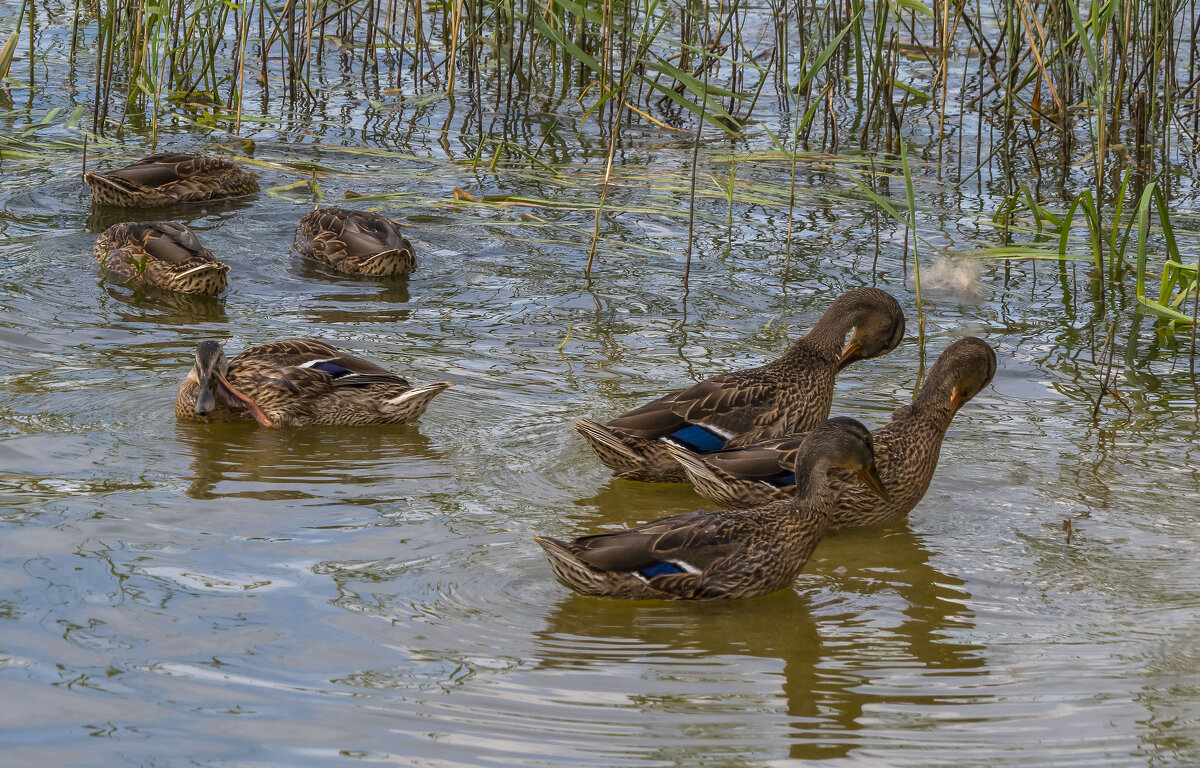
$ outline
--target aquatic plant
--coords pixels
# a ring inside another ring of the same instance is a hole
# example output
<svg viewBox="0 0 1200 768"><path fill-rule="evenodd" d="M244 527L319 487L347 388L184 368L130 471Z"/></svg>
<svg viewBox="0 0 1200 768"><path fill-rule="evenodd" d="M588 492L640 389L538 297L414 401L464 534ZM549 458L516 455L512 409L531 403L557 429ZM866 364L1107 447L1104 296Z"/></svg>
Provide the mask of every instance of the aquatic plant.
<svg viewBox="0 0 1200 768"><path fill-rule="evenodd" d="M702 200L718 195L732 223L734 205L787 208L786 259L790 262L800 166L844 169L873 210L895 216L905 229L916 291L920 292L918 250L938 252L912 186L931 182L958 191L972 183L1005 200L989 223L1001 240L971 253L1017 261L1085 259L1094 266L1096 316L1133 304L1180 325L1195 315L1197 262L1181 250L1174 200L1184 179L1176 169L1200 136L1200 110L1194 98L1200 19L1193 2L1130 0L1036 4L1026 0L957 3L915 0L767 3L636 0L590 4L571 0L469 0L428 4L413 0L191 2L106 0L63 19L44 19L24 0L0 51L0 75L9 90L38 88L36 60L67 34L73 104L40 116L42 126L65 122L81 141L41 139L38 129L0 136L0 157L17 161L117 145L132 133L155 143L162 123L237 135L247 125L308 126L311 108L331 101L331 88L358 93L363 113L377 119L419 114L437 101L445 109L440 141L449 154L495 173L523 168L567 182L548 153L568 120L590 125L608 150L592 216L588 277L604 235L606 212L634 210L611 201L616 151L631 129L690 133L693 158L684 183L690 242ZM785 190L762 178L734 180L734 164L788 164ZM872 180L904 178L904 203L860 179L864 160L872 163ZM314 168L306 180L268 190L272 194L321 196ZM702 164L729 162L729 182L708 183ZM731 149L723 160L710 152L717 137Z"/></svg>

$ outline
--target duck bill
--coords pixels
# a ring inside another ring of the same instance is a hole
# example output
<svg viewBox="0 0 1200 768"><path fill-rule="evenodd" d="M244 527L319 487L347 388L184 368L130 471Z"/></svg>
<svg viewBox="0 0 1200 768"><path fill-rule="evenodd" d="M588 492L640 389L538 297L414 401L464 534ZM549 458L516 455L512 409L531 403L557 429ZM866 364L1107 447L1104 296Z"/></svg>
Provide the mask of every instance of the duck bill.
<svg viewBox="0 0 1200 768"><path fill-rule="evenodd" d="M241 405L261 425L267 427L279 427L259 407L253 400L232 386L222 373L215 370L214 374L221 392L225 399L232 405Z"/></svg>
<svg viewBox="0 0 1200 768"><path fill-rule="evenodd" d="M875 463L873 462L868 466L863 468L854 473L867 485L869 489L886 502L890 502L891 498L885 487L878 473Z"/></svg>
<svg viewBox="0 0 1200 768"><path fill-rule="evenodd" d="M952 413L956 413L964 402L964 398L961 394L958 389L954 389L950 397L950 402L952 409Z"/></svg>
<svg viewBox="0 0 1200 768"><path fill-rule="evenodd" d="M211 384L211 377L203 376L199 378L199 388L194 405L194 411L201 416L205 416L211 412L215 407L216 403Z"/></svg>
<svg viewBox="0 0 1200 768"><path fill-rule="evenodd" d="M844 367L855 359L855 355L860 351L861 345L857 340L851 339L842 349L837 362L837 366L839 370Z"/></svg>

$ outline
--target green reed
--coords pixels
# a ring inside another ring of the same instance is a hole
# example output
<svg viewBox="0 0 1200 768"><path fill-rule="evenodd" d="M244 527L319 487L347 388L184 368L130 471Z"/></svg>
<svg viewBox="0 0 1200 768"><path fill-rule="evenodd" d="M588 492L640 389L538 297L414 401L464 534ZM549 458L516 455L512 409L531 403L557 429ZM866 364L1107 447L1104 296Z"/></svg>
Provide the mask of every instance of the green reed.
<svg viewBox="0 0 1200 768"><path fill-rule="evenodd" d="M700 132L749 148L771 142L790 164L788 249L797 185L796 164L805 152L856 152L908 162L906 187L926 176L960 187L987 179L1006 187L1008 215L1032 216L1041 232L1026 243L1002 243L1006 259L1073 254L1082 237L1100 289L1099 313L1130 288L1141 307L1177 311L1195 291L1195 268L1171 236L1177 165L1193 153L1200 134L1200 105L1195 98L1199 23L1194 0L911 0L775 1L753 6L741 0L348 0L100 0L50 24L70 25L72 65L92 112L91 138L145 133L154 144L162 119L238 133L246 123L302 121L308 107L325 99L322 72L354 76L370 105L398 92L405 111L445 99L450 113L443 131L474 139L473 162L495 172L502 161L553 174L540 143L527 141L526 108L568 112L603 135L609 150L592 231L593 252L600 238L615 149L630 126L691 131L695 160L686 203L692 216L702 161ZM33 0L24 0L0 50L0 79L8 88L35 87L38 15ZM910 196L904 223L916 244L920 216ZM7 137L0 152L21 152L20 137Z"/></svg>

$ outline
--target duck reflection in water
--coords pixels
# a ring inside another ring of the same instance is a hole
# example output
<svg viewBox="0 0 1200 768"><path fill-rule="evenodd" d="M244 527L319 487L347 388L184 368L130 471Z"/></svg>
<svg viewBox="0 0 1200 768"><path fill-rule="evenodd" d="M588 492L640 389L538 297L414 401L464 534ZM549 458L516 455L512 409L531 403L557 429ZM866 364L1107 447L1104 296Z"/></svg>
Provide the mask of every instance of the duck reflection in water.
<svg viewBox="0 0 1200 768"><path fill-rule="evenodd" d="M176 421L176 438L190 453L191 478L185 495L194 499L245 498L269 501L322 499L337 493L340 501L364 505L409 496L417 492L432 493L448 491L454 482L453 470L445 455L432 446L416 425L345 427L318 426L266 431L251 423L226 423L210 424Z"/></svg>
<svg viewBox="0 0 1200 768"><path fill-rule="evenodd" d="M96 235L116 224L133 220L148 221L159 219L183 222L191 226L195 223L201 231L208 231L216 228L220 222L233 219L250 212L256 204L253 198L241 197L188 202L164 207L136 209L103 206L93 208L85 221L85 228Z"/></svg>
<svg viewBox="0 0 1200 768"><path fill-rule="evenodd" d="M353 302L359 302L385 300L399 302L407 302L409 298L408 284L409 280L408 274L379 276L354 274L337 271L328 266L298 254L293 254L292 266L294 273L305 279L346 288L346 292L324 297L330 299L337 297Z"/></svg>
<svg viewBox="0 0 1200 768"><path fill-rule="evenodd" d="M111 314L113 321L134 325L159 324L190 327L202 323L228 323L228 317L225 310L225 299L217 297L191 295L156 288L134 289L119 283L103 283L103 291L112 299L124 305Z"/></svg>
<svg viewBox="0 0 1200 768"><path fill-rule="evenodd" d="M881 704L911 712L929 711L929 725L938 717L925 684L908 699L903 692L917 674L941 678L984 675L983 647L960 640L974 625L963 581L932 566L935 555L903 520L874 529L871 536L834 534L823 544L794 588L739 602L682 603L598 600L569 593L545 614L546 628L533 635L539 668L556 671L562 690L575 687L561 675L583 674L591 684L605 686L596 697L620 696L642 711L638 723L654 723L656 711L673 719L705 713L729 722L713 736L725 751L740 732L749 740L745 748L759 756L811 760L851 756L858 745L855 732L864 728L868 709ZM773 711L778 727L764 726L762 716ZM762 737L775 732L787 735L774 745ZM935 684L950 691L958 689L952 682ZM737 728L744 714L747 731ZM764 675L762 659L772 661ZM897 678L898 685L887 686L889 677ZM698 743L708 752L715 745ZM902 727L915 727L909 717Z"/></svg>
<svg viewBox="0 0 1200 768"><path fill-rule="evenodd" d="M311 260L296 256L296 274L305 279L335 287L335 291L321 293L306 299L300 312L305 322L326 325L341 323L405 323L410 320L411 310L406 306L410 299L410 295L407 276L385 278L341 274ZM381 308L380 303L398 305L393 308Z"/></svg>

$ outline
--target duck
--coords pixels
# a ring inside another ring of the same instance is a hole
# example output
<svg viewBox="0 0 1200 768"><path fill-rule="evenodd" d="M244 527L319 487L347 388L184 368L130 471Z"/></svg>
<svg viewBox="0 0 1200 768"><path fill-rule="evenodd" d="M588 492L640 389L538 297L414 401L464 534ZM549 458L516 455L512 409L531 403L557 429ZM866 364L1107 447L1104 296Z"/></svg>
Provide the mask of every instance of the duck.
<svg viewBox="0 0 1200 768"><path fill-rule="evenodd" d="M217 260L210 251L202 246L194 232L186 226L176 222L162 221L158 222L126 222L113 225L98 235L93 248L93 255L108 275L140 287L153 287L191 295L217 296L226 288L229 266Z"/></svg>
<svg viewBox="0 0 1200 768"><path fill-rule="evenodd" d="M342 273L376 276L400 276L409 273L415 267L415 257L411 243L401 235L395 223L383 215L374 212L335 208L325 208L312 210L301 219L295 231L294 245L302 255L315 259Z"/></svg>
<svg viewBox="0 0 1200 768"><path fill-rule="evenodd" d="M835 528L871 525L897 520L907 515L925 495L934 475L945 433L957 411L992 382L997 365L995 352L987 342L975 337L966 337L949 344L936 361L912 404L896 409L890 422L871 433L879 472L891 495L883 500L848 472L834 472L831 479L836 501L830 525ZM807 436L800 435L783 439L767 441L701 456L672 448L672 454L686 472L697 493L725 506L736 507L768 503L793 496L795 477L790 469Z"/></svg>
<svg viewBox="0 0 1200 768"><path fill-rule="evenodd" d="M341 351L325 342L308 339L287 339L252 346L230 360L219 342L207 339L198 343L193 367L179 387L174 411L177 419L206 422L256 421L266 427L317 425L386 425L413 422L423 414L432 399L451 385L450 381L415 387L404 378L364 359Z"/></svg>
<svg viewBox="0 0 1200 768"><path fill-rule="evenodd" d="M88 172L84 177L91 189L94 204L122 207L158 207L190 202L248 195L260 190L255 173L244 171L231 161L183 153L158 153L143 158L125 167L104 172Z"/></svg>
<svg viewBox="0 0 1200 768"><path fill-rule="evenodd" d="M782 357L764 366L717 375L684 390L668 394L603 424L587 418L576 419L575 426L598 457L618 478L650 482L686 482L687 474L667 449L671 445L700 455L811 430L829 415L836 372L854 362L891 352L904 336L905 318L899 303L888 292L872 287L858 287L838 297L809 332L791 344Z"/></svg>
<svg viewBox="0 0 1200 768"><path fill-rule="evenodd" d="M537 535L533 538L544 550L556 579L565 586L584 595L631 599L709 600L746 598L767 594L789 586L804 566L827 530L834 501L829 475L835 467L853 473L882 498L889 496L876 468L871 435L862 423L844 416L824 421L811 430L795 453L793 470L797 479L792 497L747 509L718 511L702 510L663 517L623 531L581 537L569 542Z"/></svg>

